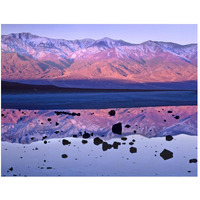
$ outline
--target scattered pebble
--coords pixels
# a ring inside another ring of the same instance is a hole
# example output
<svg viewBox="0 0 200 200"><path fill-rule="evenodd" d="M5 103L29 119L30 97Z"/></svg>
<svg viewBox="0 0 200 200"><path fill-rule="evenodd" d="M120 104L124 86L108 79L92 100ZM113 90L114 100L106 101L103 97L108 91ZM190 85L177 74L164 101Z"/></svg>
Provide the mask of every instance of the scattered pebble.
<svg viewBox="0 0 200 200"><path fill-rule="evenodd" d="M10 170L8 171L13 171L13 167L12 167L8 169Z"/></svg>
<svg viewBox="0 0 200 200"><path fill-rule="evenodd" d="M82 140L83 145L84 144L88 143L88 141L86 140Z"/></svg>
<svg viewBox="0 0 200 200"><path fill-rule="evenodd" d="M166 149L164 149L160 154L160 156L165 160L169 160L167 159L173 158L173 152L170 151Z"/></svg>
<svg viewBox="0 0 200 200"><path fill-rule="evenodd" d="M47 169L52 169L52 167L47 167Z"/></svg>
<svg viewBox="0 0 200 200"><path fill-rule="evenodd" d="M127 137L122 137L121 140L126 141L127 139Z"/></svg>
<svg viewBox="0 0 200 200"><path fill-rule="evenodd" d="M67 158L68 156L66 154L62 154L62 158Z"/></svg>
<svg viewBox="0 0 200 200"><path fill-rule="evenodd" d="M189 163L197 163L197 159L191 159L190 158Z"/></svg>
<svg viewBox="0 0 200 200"><path fill-rule="evenodd" d="M173 139L174 138L170 135L167 135L166 137L166 141L172 141Z"/></svg>
<svg viewBox="0 0 200 200"><path fill-rule="evenodd" d="M46 119L49 121L51 121L51 118Z"/></svg>
<svg viewBox="0 0 200 200"><path fill-rule="evenodd" d="M136 153L137 152L137 148L134 147L130 147L130 153Z"/></svg>

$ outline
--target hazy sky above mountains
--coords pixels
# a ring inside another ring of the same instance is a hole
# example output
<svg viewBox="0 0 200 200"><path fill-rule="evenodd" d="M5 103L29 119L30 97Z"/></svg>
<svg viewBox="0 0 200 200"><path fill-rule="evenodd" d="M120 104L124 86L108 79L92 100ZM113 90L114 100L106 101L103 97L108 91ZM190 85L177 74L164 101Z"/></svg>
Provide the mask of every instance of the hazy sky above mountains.
<svg viewBox="0 0 200 200"><path fill-rule="evenodd" d="M3 35L11 33L29 32L36 35L43 36L51 38L64 39L70 40L90 38L93 39L101 39L105 37L109 37L113 39L121 39L128 42L133 43L141 43L148 40L158 41L173 42L183 44L197 43L197 25L193 24L178 24L180 25L172 24L161 24L163 25L155 24L111 24L94 24L96 25L88 24L71 24L67 25L61 24L45 24L47 25L39 24L11 24L7 25L5 24L1 26L1 34Z"/></svg>

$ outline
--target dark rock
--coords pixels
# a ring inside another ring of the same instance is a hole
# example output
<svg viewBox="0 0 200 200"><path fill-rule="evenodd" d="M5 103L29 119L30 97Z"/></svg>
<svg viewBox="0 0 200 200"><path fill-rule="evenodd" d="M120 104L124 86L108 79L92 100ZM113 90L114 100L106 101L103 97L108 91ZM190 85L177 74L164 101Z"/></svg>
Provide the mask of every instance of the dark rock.
<svg viewBox="0 0 200 200"><path fill-rule="evenodd" d="M66 154L62 154L62 158L67 158L68 156Z"/></svg>
<svg viewBox="0 0 200 200"><path fill-rule="evenodd" d="M118 146L122 144L119 142L113 142L113 145L112 145L114 149L118 149Z"/></svg>
<svg viewBox="0 0 200 200"><path fill-rule="evenodd" d="M168 113L172 113L171 109L170 111L169 109Z"/></svg>
<svg viewBox="0 0 200 200"><path fill-rule="evenodd" d="M103 143L103 140L98 137L94 138L94 141L93 141L95 145L99 145Z"/></svg>
<svg viewBox="0 0 200 200"><path fill-rule="evenodd" d="M166 137L166 141L170 141L174 139L173 138L171 135L167 135Z"/></svg>
<svg viewBox="0 0 200 200"><path fill-rule="evenodd" d="M178 116L173 117L176 119L177 119L181 118Z"/></svg>
<svg viewBox="0 0 200 200"><path fill-rule="evenodd" d="M43 140L47 138L47 136L43 136L42 139Z"/></svg>
<svg viewBox="0 0 200 200"><path fill-rule="evenodd" d="M63 112L55 111L56 115L58 115L63 114Z"/></svg>
<svg viewBox="0 0 200 200"><path fill-rule="evenodd" d="M44 144L47 144L47 141L44 141Z"/></svg>
<svg viewBox="0 0 200 200"><path fill-rule="evenodd" d="M46 119L49 121L51 121L51 118Z"/></svg>
<svg viewBox="0 0 200 200"><path fill-rule="evenodd" d="M115 110L111 110L107 113L111 116L115 116Z"/></svg>
<svg viewBox="0 0 200 200"><path fill-rule="evenodd" d="M47 169L52 169L52 167L47 167Z"/></svg>
<svg viewBox="0 0 200 200"><path fill-rule="evenodd" d="M172 158L173 158L173 152L170 151L166 149L164 149L160 154L161 157L165 160Z"/></svg>
<svg viewBox="0 0 200 200"><path fill-rule="evenodd" d="M60 124L57 122L54 124L57 126Z"/></svg>
<svg viewBox="0 0 200 200"><path fill-rule="evenodd" d="M130 128L131 127L128 123L126 126L125 124L125 128Z"/></svg>
<svg viewBox="0 0 200 200"><path fill-rule="evenodd" d="M126 137L122 137L121 140L126 141L128 139Z"/></svg>
<svg viewBox="0 0 200 200"><path fill-rule="evenodd" d="M189 163L197 163L197 159L191 159L190 158Z"/></svg>
<svg viewBox="0 0 200 200"><path fill-rule="evenodd" d="M135 135L136 131L136 130L134 130L133 132Z"/></svg>
<svg viewBox="0 0 200 200"><path fill-rule="evenodd" d="M137 152L137 148L134 147L130 147L130 153L136 153Z"/></svg>
<svg viewBox="0 0 200 200"><path fill-rule="evenodd" d="M65 139L63 139L62 142L63 145L67 145L71 144L71 142Z"/></svg>
<svg viewBox="0 0 200 200"><path fill-rule="evenodd" d="M75 116L80 116L82 114L78 113L74 113L74 112L70 115Z"/></svg>
<svg viewBox="0 0 200 200"><path fill-rule="evenodd" d="M115 123L112 127L112 131L113 133L121 135L122 131L122 123L117 123L116 125Z"/></svg>
<svg viewBox="0 0 200 200"><path fill-rule="evenodd" d="M82 137L86 139L90 137L90 134L85 131Z"/></svg>
<svg viewBox="0 0 200 200"><path fill-rule="evenodd" d="M130 141L129 145L133 145L135 143L131 142Z"/></svg>
<svg viewBox="0 0 200 200"><path fill-rule="evenodd" d="M86 140L82 140L83 145L84 144L88 143L88 141Z"/></svg>
<svg viewBox="0 0 200 200"><path fill-rule="evenodd" d="M103 151L105 151L112 148L112 145L107 143L108 142L103 142L102 147Z"/></svg>
<svg viewBox="0 0 200 200"><path fill-rule="evenodd" d="M60 131L55 131L55 134L58 134L59 132Z"/></svg>
<svg viewBox="0 0 200 200"><path fill-rule="evenodd" d="M55 111L56 115L62 115L62 114L76 116L80 116L80 113L73 113L75 112L71 113L62 111L58 112L60 111Z"/></svg>
<svg viewBox="0 0 200 200"><path fill-rule="evenodd" d="M13 171L13 167L12 167L8 169L11 171Z"/></svg>
<svg viewBox="0 0 200 200"><path fill-rule="evenodd" d="M77 138L77 135L73 135L72 137Z"/></svg>

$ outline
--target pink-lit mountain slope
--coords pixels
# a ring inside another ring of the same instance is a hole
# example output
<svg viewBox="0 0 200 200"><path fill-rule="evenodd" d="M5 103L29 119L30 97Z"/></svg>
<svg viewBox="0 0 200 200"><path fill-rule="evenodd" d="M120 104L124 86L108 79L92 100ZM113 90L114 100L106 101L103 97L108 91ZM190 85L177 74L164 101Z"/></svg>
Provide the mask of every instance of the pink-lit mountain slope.
<svg viewBox="0 0 200 200"><path fill-rule="evenodd" d="M61 39L52 39L36 36L29 33L21 33L17 34L2 35L2 44L1 48L2 54L2 80L29 81L49 81L57 83L62 82L62 86L67 86L64 81L81 80L111 81L124 81L128 83L155 83L172 82L197 81L197 44L182 45L166 42L159 42L149 41L139 44L131 44L121 40L114 40L109 38L105 38L98 40L87 39L70 41Z"/></svg>

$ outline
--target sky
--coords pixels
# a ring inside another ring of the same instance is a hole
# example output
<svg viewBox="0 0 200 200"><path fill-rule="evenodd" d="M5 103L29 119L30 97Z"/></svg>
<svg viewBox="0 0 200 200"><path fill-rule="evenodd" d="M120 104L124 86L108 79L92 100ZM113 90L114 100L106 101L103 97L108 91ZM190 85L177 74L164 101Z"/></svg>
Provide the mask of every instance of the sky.
<svg viewBox="0 0 200 200"><path fill-rule="evenodd" d="M107 37L114 39L121 39L128 42L138 44L144 42L148 40L156 41L173 42L180 44L186 44L197 43L197 24L1 24L1 34L3 35L12 33L29 32L36 35L52 38L71 40L88 38L95 39L101 39Z"/></svg>

